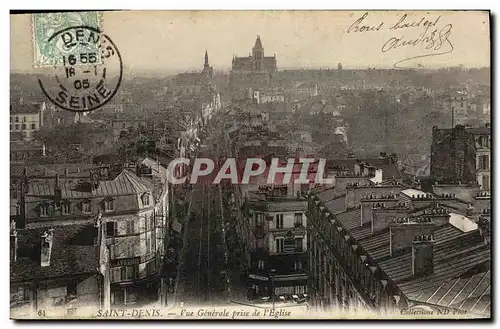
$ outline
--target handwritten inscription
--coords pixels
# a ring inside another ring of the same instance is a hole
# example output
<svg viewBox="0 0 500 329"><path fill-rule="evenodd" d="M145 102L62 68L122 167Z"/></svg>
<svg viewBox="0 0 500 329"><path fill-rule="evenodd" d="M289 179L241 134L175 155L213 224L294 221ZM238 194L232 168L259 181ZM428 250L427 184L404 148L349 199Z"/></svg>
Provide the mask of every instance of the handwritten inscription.
<svg viewBox="0 0 500 329"><path fill-rule="evenodd" d="M410 53L411 55L395 62L394 67L399 68L401 64L406 63L420 58L443 55L451 53L454 49L451 39L453 24L441 24L442 16L428 18L424 16L414 19L407 14L402 15L395 23L380 22L372 23L368 22L369 13L365 12L362 16L358 18L351 24L347 30L347 34L356 33L376 33L380 31L385 31L395 32L382 45L380 49L382 53L388 53L393 52L397 49L407 49L406 54Z"/></svg>

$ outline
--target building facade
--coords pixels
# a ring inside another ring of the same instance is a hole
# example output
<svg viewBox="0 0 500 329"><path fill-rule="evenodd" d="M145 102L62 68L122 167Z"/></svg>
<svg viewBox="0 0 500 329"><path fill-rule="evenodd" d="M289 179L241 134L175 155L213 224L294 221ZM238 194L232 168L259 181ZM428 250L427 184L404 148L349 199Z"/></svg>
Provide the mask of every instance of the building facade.
<svg viewBox="0 0 500 329"><path fill-rule="evenodd" d="M242 89L251 88L259 88L271 86L273 77L277 71L277 63L276 56L268 57L264 56L264 49L259 35L257 38L251 54L247 57L233 57L232 64L232 68L230 74L230 86L232 91L235 92Z"/></svg>
<svg viewBox="0 0 500 329"><path fill-rule="evenodd" d="M143 305L157 301L159 297L159 273L164 253L164 236L166 235L168 207L168 189L160 177L155 177L151 169L143 164L131 170L122 166L100 166L90 170L89 178L76 180L68 177L61 178L58 174L55 178L32 181L25 178L21 184L19 226L29 229L52 227L56 228L68 225L83 225L94 222L95 218L99 218L102 226L105 243L109 251L110 302L112 306L127 305Z"/></svg>
<svg viewBox="0 0 500 329"><path fill-rule="evenodd" d="M207 86L215 87L215 82L213 72L213 67L210 66L209 61L208 53L206 50L205 54L203 71L199 72L191 72L178 74L173 81L173 96L180 96L198 94L204 91Z"/></svg>
<svg viewBox="0 0 500 329"><path fill-rule="evenodd" d="M453 195L434 195L396 185L368 184L349 185L345 193L336 193L330 189L312 193L308 200L309 282L310 304L316 307L378 311L397 311L426 307L436 312L459 312L487 317L490 313L490 262L489 225L484 215L490 205L477 203L477 209L473 210L464 202ZM477 223L485 223L483 231Z"/></svg>
<svg viewBox="0 0 500 329"><path fill-rule="evenodd" d="M96 309L107 310L110 305L110 289L108 259L109 255L102 232L103 228L97 221L93 224L75 225L69 225L53 228L17 229L15 221L11 223L10 240L10 306L12 318L25 318L38 319L46 317L72 315L76 310L94 313Z"/></svg>
<svg viewBox="0 0 500 329"><path fill-rule="evenodd" d="M247 216L246 220L251 229L248 232L247 239L243 243L247 245L249 254L248 283L249 294L250 298L259 298L273 296L277 299L289 299L296 298L307 293L307 238L306 233L307 223L305 215L306 201L300 197L294 196L290 186L261 186L258 191L249 200Z"/></svg>
<svg viewBox="0 0 500 329"><path fill-rule="evenodd" d="M458 125L451 129L439 129L434 126L433 133L433 140L431 148L431 158L430 173L433 178L447 182L453 181L465 184L475 182L480 185L483 190L491 190L491 129L489 123L483 127L472 128L468 126Z"/></svg>
<svg viewBox="0 0 500 329"><path fill-rule="evenodd" d="M10 133L21 133L24 139L28 141L34 139L34 133L40 129L44 124L44 113L46 109L46 103L40 104L21 104L15 105L10 107Z"/></svg>

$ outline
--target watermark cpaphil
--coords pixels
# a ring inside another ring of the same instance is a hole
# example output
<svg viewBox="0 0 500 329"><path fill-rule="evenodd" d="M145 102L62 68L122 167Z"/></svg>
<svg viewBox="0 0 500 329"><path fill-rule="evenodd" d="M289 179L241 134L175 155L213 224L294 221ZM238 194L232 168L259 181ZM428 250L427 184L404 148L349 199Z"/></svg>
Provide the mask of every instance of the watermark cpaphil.
<svg viewBox="0 0 500 329"><path fill-rule="evenodd" d="M230 158L223 159L199 158L190 159L186 158L175 158L168 166L168 181L172 184L195 184L199 183L220 184L223 180L227 180L232 184L271 184L275 185L298 184L333 184L333 179L327 178L326 165L326 159L304 158L290 158L286 160L275 158L271 158L265 159L256 157L242 159Z"/></svg>

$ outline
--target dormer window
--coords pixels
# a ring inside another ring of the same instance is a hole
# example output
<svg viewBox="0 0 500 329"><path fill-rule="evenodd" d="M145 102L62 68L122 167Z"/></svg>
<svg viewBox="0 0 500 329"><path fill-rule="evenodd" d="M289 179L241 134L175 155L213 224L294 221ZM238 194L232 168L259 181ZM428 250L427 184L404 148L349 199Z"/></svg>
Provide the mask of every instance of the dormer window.
<svg viewBox="0 0 500 329"><path fill-rule="evenodd" d="M82 202L82 213L90 213L92 212L91 208L91 204L89 200L86 200Z"/></svg>
<svg viewBox="0 0 500 329"><path fill-rule="evenodd" d="M141 198L143 206L149 206L150 204L150 197L149 193L144 193L146 194L143 194Z"/></svg>
<svg viewBox="0 0 500 329"><path fill-rule="evenodd" d="M104 211L106 212L110 212L115 210L114 200L112 199L108 199L104 200Z"/></svg>
<svg viewBox="0 0 500 329"><path fill-rule="evenodd" d="M71 212L71 203L68 201L66 201L62 203L61 207L61 211L63 215L69 215Z"/></svg>
<svg viewBox="0 0 500 329"><path fill-rule="evenodd" d="M41 204L39 208L40 216L41 217L47 217L48 215L48 206L46 204L42 204L42 206Z"/></svg>

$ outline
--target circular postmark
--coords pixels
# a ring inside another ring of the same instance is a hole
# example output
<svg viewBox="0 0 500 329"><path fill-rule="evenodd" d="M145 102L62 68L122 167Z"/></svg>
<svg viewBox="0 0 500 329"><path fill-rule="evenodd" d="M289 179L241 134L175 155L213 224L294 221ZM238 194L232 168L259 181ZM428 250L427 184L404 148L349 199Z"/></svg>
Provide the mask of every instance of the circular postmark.
<svg viewBox="0 0 500 329"><path fill-rule="evenodd" d="M41 89L45 96L57 107L74 112L88 112L98 109L110 101L116 94L120 86L123 73L123 65L121 56L116 46L110 38L95 27L83 26L76 26L63 29L52 34L47 40L47 47L53 47L58 49L59 58L54 62L58 63L53 66L53 74L39 76L38 81Z"/></svg>

